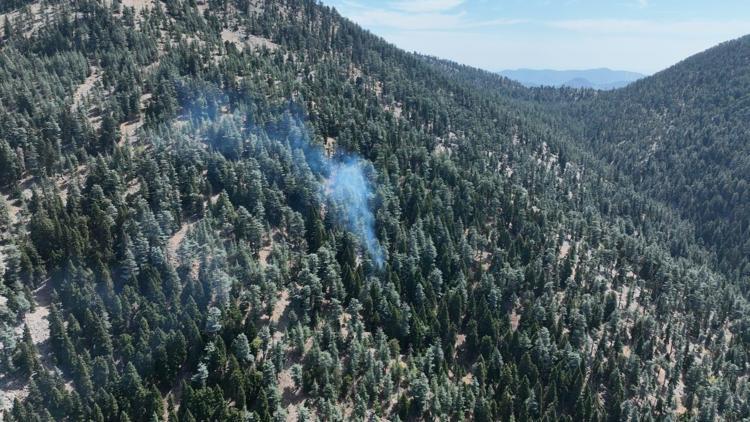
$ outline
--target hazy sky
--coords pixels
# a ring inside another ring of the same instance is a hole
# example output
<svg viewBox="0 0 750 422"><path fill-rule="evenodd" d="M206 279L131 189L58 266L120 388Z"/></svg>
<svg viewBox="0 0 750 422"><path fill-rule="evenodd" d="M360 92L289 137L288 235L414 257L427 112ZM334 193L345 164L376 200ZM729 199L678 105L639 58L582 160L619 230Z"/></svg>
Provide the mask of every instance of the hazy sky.
<svg viewBox="0 0 750 422"><path fill-rule="evenodd" d="M602 67L653 73L718 43L750 33L750 0L322 0L325 4L334 6L340 13L402 48L453 60L489 70L522 68L576 69Z"/></svg>

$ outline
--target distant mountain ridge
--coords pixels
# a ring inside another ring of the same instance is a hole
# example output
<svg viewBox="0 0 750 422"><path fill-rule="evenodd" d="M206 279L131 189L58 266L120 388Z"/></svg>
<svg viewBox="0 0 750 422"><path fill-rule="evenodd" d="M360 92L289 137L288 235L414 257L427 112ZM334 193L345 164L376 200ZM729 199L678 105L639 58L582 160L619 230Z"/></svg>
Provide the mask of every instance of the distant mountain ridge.
<svg viewBox="0 0 750 422"><path fill-rule="evenodd" d="M617 70L613 70L606 68L601 68L597 69L573 70L529 69L504 70L497 73L508 78L519 82L527 87L550 86L559 87L563 86L575 88L590 88L604 90L620 88L646 76L636 72Z"/></svg>

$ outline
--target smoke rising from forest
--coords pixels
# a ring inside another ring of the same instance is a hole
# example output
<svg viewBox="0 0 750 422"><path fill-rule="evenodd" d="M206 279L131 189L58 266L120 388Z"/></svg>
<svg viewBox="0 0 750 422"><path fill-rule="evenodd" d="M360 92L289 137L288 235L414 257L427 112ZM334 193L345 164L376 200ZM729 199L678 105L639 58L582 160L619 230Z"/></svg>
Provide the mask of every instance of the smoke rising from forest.
<svg viewBox="0 0 750 422"><path fill-rule="evenodd" d="M323 147L312 142L311 135L312 131L306 123L305 113L301 105L291 102L283 108L276 111L277 120L255 127L253 123L245 121L251 132L260 131L265 133L272 142L287 143L292 150L300 150L303 154L292 154L292 160L303 159L306 165L320 181L319 193L321 202L329 204L327 212L334 212L338 223L357 236L361 245L378 268L382 268L386 255L375 234L375 218L371 202L375 195L370 179L375 170L369 162L355 154L338 149L327 154ZM231 136L218 136L214 133L208 137L214 139L214 146L228 156L237 157L240 149L232 147ZM182 106L193 116L203 114L199 105L193 102ZM218 103L226 101L226 97L214 92Z"/></svg>
<svg viewBox="0 0 750 422"><path fill-rule="evenodd" d="M297 113L285 113L285 119L290 128L288 139L293 147L302 149L307 164L314 173L323 179L319 193L323 200L333 205L336 217L340 223L357 236L361 244L377 267L381 269L385 261L385 254L375 234L375 218L372 207L371 200L375 195L366 171L369 163L357 155L338 150L329 157L322 147L312 143L309 135L310 131L305 125L302 119L292 116Z"/></svg>
<svg viewBox="0 0 750 422"><path fill-rule="evenodd" d="M343 207L343 220L351 231L358 235L363 246L369 253L372 259L378 267L382 267L384 260L383 251L376 237L374 228L375 222L374 216L369 203L373 194L369 182L365 176L361 158L348 157L345 161L337 162L329 161L330 173L325 182L325 192L328 199Z"/></svg>

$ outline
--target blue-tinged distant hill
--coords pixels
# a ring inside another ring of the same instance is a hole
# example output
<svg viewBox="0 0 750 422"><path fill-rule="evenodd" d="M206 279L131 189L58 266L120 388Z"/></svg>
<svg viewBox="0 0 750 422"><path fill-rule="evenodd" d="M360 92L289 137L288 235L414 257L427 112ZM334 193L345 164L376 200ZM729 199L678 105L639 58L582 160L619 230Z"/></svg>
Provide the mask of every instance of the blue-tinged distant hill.
<svg viewBox="0 0 750 422"><path fill-rule="evenodd" d="M519 82L527 87L550 86L559 87L563 86L575 88L590 88L604 90L614 89L623 87L645 76L639 73L627 71L613 70L605 68L598 69L576 70L546 70L528 69L506 70L497 73L508 78Z"/></svg>

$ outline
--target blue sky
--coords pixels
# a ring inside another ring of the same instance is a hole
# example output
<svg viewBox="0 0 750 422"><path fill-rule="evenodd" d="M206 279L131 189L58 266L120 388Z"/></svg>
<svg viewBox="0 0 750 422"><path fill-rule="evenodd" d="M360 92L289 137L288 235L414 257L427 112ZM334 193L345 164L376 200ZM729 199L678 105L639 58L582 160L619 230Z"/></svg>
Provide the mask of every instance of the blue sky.
<svg viewBox="0 0 750 422"><path fill-rule="evenodd" d="M718 43L750 33L750 0L350 0L322 0L324 4L334 6L340 13L404 49L433 55L489 70L513 69L517 68L576 69L603 67L647 73L653 73Z"/></svg>

